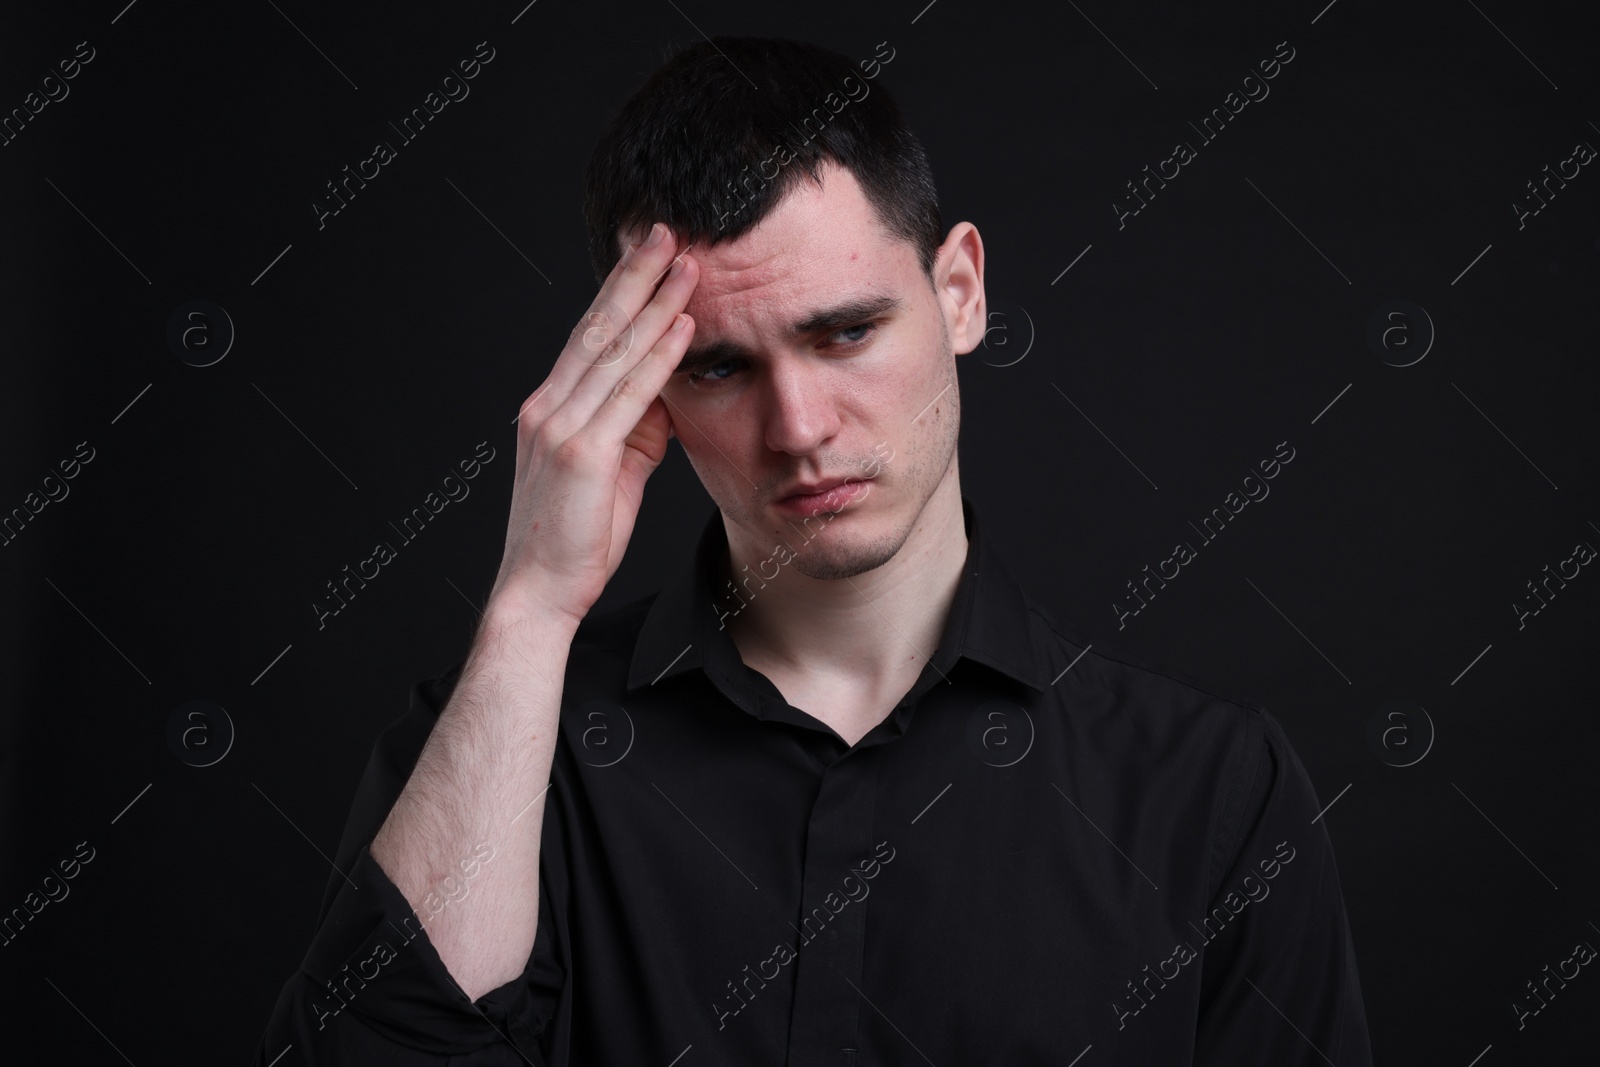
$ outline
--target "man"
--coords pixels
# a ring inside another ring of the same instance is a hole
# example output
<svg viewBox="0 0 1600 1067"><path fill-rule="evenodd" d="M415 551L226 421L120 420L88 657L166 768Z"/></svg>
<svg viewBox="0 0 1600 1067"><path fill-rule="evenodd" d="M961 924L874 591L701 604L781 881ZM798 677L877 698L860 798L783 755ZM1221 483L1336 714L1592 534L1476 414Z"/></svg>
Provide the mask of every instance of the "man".
<svg viewBox="0 0 1600 1067"><path fill-rule="evenodd" d="M1089 642L1016 586L959 490L957 356L980 345L986 324L982 240L969 222L943 233L925 155L875 76L894 51L857 62L796 42L719 38L671 58L621 111L594 152L585 200L600 294L520 416L515 481L503 562L466 660L414 689L411 710L379 738L350 815L315 940L280 998L258 1052L258 1063L511 1064L1069 1064L1367 1064L1371 1061L1350 932L1318 800L1280 725L1265 712ZM657 595L591 616L632 535L645 483L675 435L717 506L689 566Z"/></svg>

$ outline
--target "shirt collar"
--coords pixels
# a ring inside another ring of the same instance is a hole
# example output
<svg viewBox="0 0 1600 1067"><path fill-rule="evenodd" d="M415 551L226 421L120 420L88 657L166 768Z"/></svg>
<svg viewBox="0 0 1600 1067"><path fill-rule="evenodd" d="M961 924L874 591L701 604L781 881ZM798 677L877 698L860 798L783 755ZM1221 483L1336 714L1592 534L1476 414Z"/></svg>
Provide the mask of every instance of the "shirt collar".
<svg viewBox="0 0 1600 1067"><path fill-rule="evenodd" d="M957 659L971 659L1041 692L1049 687L1044 657L1034 637L1028 600L981 531L973 505L963 496L961 505L969 549L957 590L933 663L941 674L948 674ZM640 689L699 667L726 687L739 676L743 663L727 629L722 625L714 602L721 556L727 551L726 532L720 511L713 511L703 528L694 553L692 566L666 585L650 605L630 662L627 689Z"/></svg>

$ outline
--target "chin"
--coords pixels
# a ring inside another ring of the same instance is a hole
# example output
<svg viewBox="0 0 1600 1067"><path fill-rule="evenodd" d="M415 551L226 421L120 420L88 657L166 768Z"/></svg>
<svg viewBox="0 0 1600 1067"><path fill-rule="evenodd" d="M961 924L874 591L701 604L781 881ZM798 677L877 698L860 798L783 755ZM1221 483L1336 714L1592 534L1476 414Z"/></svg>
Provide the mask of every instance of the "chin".
<svg viewBox="0 0 1600 1067"><path fill-rule="evenodd" d="M853 508L840 513L829 520L826 513L818 517L829 523L819 527L814 520L809 526L798 523L789 529L783 539L796 552L792 565L799 573L821 580L835 580L853 577L879 568L895 556L906 538L880 528L865 516L848 514ZM834 524L848 517L848 526Z"/></svg>

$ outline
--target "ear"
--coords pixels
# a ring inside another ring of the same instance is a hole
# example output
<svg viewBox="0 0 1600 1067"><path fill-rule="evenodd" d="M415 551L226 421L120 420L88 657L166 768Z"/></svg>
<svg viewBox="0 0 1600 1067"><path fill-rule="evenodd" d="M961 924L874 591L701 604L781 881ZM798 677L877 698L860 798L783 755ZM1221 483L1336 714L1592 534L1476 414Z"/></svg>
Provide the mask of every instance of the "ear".
<svg viewBox="0 0 1600 1067"><path fill-rule="evenodd" d="M947 321L953 351L957 354L967 354L981 344L987 329L987 310L983 279L984 253L981 237L973 223L962 222L951 228L935 259L935 292Z"/></svg>

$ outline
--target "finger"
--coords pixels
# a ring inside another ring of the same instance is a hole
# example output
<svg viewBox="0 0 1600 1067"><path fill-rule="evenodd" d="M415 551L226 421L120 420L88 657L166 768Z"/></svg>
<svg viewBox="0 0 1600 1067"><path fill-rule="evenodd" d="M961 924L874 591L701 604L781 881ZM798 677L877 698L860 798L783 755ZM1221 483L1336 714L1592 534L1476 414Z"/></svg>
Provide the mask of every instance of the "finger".
<svg viewBox="0 0 1600 1067"><path fill-rule="evenodd" d="M665 235L655 247L632 246L613 268L587 312L573 328L553 368L538 391L524 403L522 421L534 429L561 406L592 369L607 369L631 353L648 351L660 335L643 331L637 316L652 300L668 269L680 254L675 235L663 225ZM626 372L626 366L609 375L613 381ZM662 326L670 323L670 315Z"/></svg>
<svg viewBox="0 0 1600 1067"><path fill-rule="evenodd" d="M658 337L660 329L671 323L670 313L659 322L653 321L649 333L642 332L636 321L638 309L657 296L656 284L675 260L676 238L668 227L660 226L663 236L654 249L632 244L611 271L585 316L575 325L551 372L532 395L525 399L518 414L516 467L520 476L534 459L536 437L551 417L556 414L597 362L596 355L611 345L613 352L643 352ZM554 433L545 432L546 439L566 439L587 421L587 412L581 420L567 422ZM617 323L627 320L619 344ZM612 378L619 378L629 367L612 371ZM672 311L681 310L682 301Z"/></svg>
<svg viewBox="0 0 1600 1067"><path fill-rule="evenodd" d="M650 349L636 349L604 365L597 364L579 382L547 427L547 435L553 443L584 430L613 395L648 357ZM639 313L635 324L634 339L653 338L651 348L658 344L687 303L698 279L698 263L690 256L683 256L673 264L654 299ZM645 398L646 403L657 394L653 393Z"/></svg>
<svg viewBox="0 0 1600 1067"><path fill-rule="evenodd" d="M585 447L607 455L615 455L638 427L651 405L660 402L661 393L694 336L695 322L688 314L678 314L654 346L605 397L588 424L578 436L584 439ZM665 439L660 444L664 455Z"/></svg>
<svg viewBox="0 0 1600 1067"><path fill-rule="evenodd" d="M655 246L647 245L655 229L641 235L641 243L630 246L613 271L602 286L586 318L590 320L602 320L598 324L602 331L609 331L613 337L621 337L636 324L637 317L653 298L669 271L693 245L680 248L677 235L663 223L656 225L663 235ZM586 358L594 365L604 365L612 357L600 353L595 332L591 327L583 338ZM657 337L640 337L639 342L646 351Z"/></svg>
<svg viewBox="0 0 1600 1067"><path fill-rule="evenodd" d="M627 488L632 493L635 486L642 485L643 478L664 460L672 434L670 416L665 403L659 395L647 405L639 421L629 433L625 441L618 488Z"/></svg>

